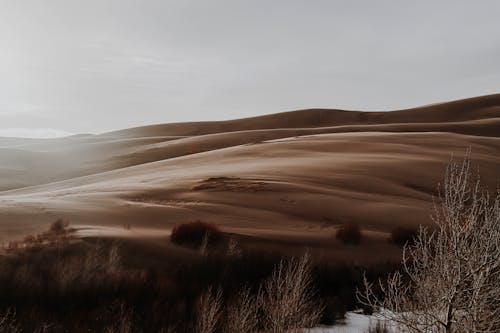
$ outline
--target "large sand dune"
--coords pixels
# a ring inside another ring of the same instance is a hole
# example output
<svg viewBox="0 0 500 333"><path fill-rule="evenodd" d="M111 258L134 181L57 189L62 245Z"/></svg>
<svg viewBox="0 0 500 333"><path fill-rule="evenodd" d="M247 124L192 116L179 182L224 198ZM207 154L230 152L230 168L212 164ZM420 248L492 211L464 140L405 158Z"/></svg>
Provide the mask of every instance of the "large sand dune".
<svg viewBox="0 0 500 333"><path fill-rule="evenodd" d="M144 238L165 237L174 224L200 219L221 225L224 230L244 235L255 244L316 247L343 258L384 258L399 253L399 249L386 243L387 232L399 225L415 226L428 223L432 197L452 154L460 156L471 146L473 158L479 165L482 178L492 189L500 183L500 95L492 95L394 112L363 112L317 109L296 111L240 120L147 126L98 135L86 135L50 140L16 139L0 139L0 243L42 230L55 218L61 217L82 228L82 233ZM339 224L348 222L360 223L368 239L360 247L347 247L335 241L332 235ZM131 230L124 230L123 224L131 224Z"/></svg>

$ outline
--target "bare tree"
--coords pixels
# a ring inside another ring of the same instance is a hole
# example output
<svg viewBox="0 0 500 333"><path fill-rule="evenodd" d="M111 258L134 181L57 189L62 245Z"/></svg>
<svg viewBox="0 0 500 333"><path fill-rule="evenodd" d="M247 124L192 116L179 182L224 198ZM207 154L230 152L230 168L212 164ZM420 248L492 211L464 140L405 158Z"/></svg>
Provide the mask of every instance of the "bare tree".
<svg viewBox="0 0 500 333"><path fill-rule="evenodd" d="M258 310L256 297L252 295L249 288L245 287L240 291L235 299L227 305L226 314L227 314L225 328L225 332L230 333L252 333L257 331L257 325L258 321L257 310Z"/></svg>
<svg viewBox="0 0 500 333"><path fill-rule="evenodd" d="M358 299L365 305L382 310L381 315L400 324L407 332L499 332L500 328L500 193L493 198L479 186L479 177L474 177L471 166L470 154L468 153L462 163L451 161L447 169L443 186L432 216L434 227L431 231L421 228L414 244L405 248L403 258L403 272L397 272L389 277L385 283L379 283L385 298L377 298L372 284L365 279L365 291L358 293Z"/></svg>
<svg viewBox="0 0 500 333"><path fill-rule="evenodd" d="M318 323L323 310L323 305L317 298L313 288L313 282L311 272L311 257L306 253L300 259L294 258L287 260L282 260L275 269L270 277L265 281L259 294L259 301L263 314L264 325L267 330L274 332L295 331L302 328L311 327Z"/></svg>
<svg viewBox="0 0 500 333"><path fill-rule="evenodd" d="M222 311L222 291L219 287L214 293L211 287L201 295L198 301L196 312L197 318L195 331L198 333L215 333L218 326Z"/></svg>

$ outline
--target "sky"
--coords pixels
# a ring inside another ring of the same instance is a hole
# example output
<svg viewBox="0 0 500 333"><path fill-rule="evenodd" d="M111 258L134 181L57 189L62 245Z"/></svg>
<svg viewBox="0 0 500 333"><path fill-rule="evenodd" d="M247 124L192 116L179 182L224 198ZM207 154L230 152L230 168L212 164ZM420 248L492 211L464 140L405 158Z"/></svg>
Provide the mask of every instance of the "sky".
<svg viewBox="0 0 500 333"><path fill-rule="evenodd" d="M232 119L291 110L316 107L374 111L398 109L463 98L500 92L500 1L455 1L257 0L177 0L0 0L0 136L48 137L80 133L96 133L148 124L190 121Z"/></svg>

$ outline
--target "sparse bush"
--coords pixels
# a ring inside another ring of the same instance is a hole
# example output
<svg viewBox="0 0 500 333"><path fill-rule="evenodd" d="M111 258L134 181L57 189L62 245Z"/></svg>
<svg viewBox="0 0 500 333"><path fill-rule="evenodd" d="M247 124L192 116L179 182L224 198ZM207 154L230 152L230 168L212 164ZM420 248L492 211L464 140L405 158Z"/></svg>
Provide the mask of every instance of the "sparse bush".
<svg viewBox="0 0 500 333"><path fill-rule="evenodd" d="M196 247L200 247L205 244L206 246L211 245L216 245L220 243L223 239L223 235L219 228L213 224L200 221L193 222L179 225L173 228L170 238L172 242L181 245L186 245Z"/></svg>
<svg viewBox="0 0 500 333"><path fill-rule="evenodd" d="M397 227L391 231L391 234L390 241L401 246L408 245L413 245L416 238L418 234L418 230L413 228L403 227Z"/></svg>
<svg viewBox="0 0 500 333"><path fill-rule="evenodd" d="M336 238L346 244L359 244L361 241L361 232L359 226L360 225L348 223L350 224L342 224L336 232Z"/></svg>
<svg viewBox="0 0 500 333"><path fill-rule="evenodd" d="M259 297L265 330L275 333L279 333L287 331L294 332L300 329L311 327L319 323L323 310L323 304L319 301L313 285L312 274L312 266L310 257L307 253L299 259L293 258L286 260L282 260L275 269L272 274L263 284Z"/></svg>
<svg viewBox="0 0 500 333"><path fill-rule="evenodd" d="M252 324L258 323L258 331L264 331L263 312L258 307L257 298L259 287L269 280L280 261L297 263L298 259L286 259L280 253L248 249L237 255L227 255L225 246L205 257L193 256L186 260L186 256L158 255L144 261L144 251L150 248L125 239L121 240L118 248L115 240L88 238L76 240L56 247L45 244L35 250L24 248L12 252L7 256L0 256L0 313L8 308L15 309L17 322L24 332L35 332L45 324L47 332L102 332L106 329L127 329L128 325L116 326L120 312L117 304L123 303L130 312L133 332L195 332L196 312L199 296L211 286L220 286L223 294L223 305L216 329L217 333L229 325L229 315L233 318L231 327L235 333L241 328L247 333L252 332ZM310 274L287 279L293 285L286 290L301 290L305 276L309 276L313 290L317 291L328 308L321 320L321 324L329 324L338 318L342 318L344 312L355 309L354 289L362 279L363 267L340 265L321 260L311 261ZM371 281L394 270L394 266L378 265L368 268L367 276ZM204 302L206 310L215 303ZM296 321L308 318L298 314ZM289 271L301 265L290 265ZM258 318L254 322L255 311Z"/></svg>
<svg viewBox="0 0 500 333"><path fill-rule="evenodd" d="M73 239L73 234L75 230L68 228L70 222L60 219L58 219L51 224L48 231L35 235L29 235L25 236L23 240L14 241L10 241L5 249L8 251L16 251L22 249L27 249L32 248L39 247L43 245L58 245L58 246L66 244Z"/></svg>
<svg viewBox="0 0 500 333"><path fill-rule="evenodd" d="M256 332L258 323L258 309L257 300L255 296L251 294L250 288L244 287L237 295L227 306L226 313L226 318L225 333L251 333Z"/></svg>
<svg viewBox="0 0 500 333"><path fill-rule="evenodd" d="M222 310L222 289L218 289L214 293L211 287L206 291L202 294L199 299L197 304L196 313L197 318L195 332L198 333L215 333L219 325L219 320L221 316Z"/></svg>
<svg viewBox="0 0 500 333"><path fill-rule="evenodd" d="M61 219L58 219L51 223L49 230L50 232L58 234L63 233L65 233L69 225L69 222L65 220Z"/></svg>

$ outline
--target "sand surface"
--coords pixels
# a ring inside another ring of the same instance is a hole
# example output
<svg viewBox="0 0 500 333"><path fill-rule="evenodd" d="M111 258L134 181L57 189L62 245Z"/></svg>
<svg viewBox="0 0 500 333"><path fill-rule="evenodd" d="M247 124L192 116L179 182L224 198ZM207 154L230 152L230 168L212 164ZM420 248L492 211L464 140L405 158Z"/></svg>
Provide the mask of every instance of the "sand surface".
<svg viewBox="0 0 500 333"><path fill-rule="evenodd" d="M225 231L239 235L255 246L310 247L344 260L384 260L398 256L400 249L387 243L387 234L396 226L416 226L429 223L432 198L452 154L460 158L469 146L485 183L493 190L500 182L500 94L391 112L363 112L317 109L288 112L255 118L218 122L185 123L148 126L98 135L83 135L57 139L18 139L0 138L0 243L42 231L56 218L66 218L83 236L94 235L147 239L167 238L173 225L198 219L217 224ZM360 223L366 240L359 246L347 246L334 239L335 230L341 223Z"/></svg>

